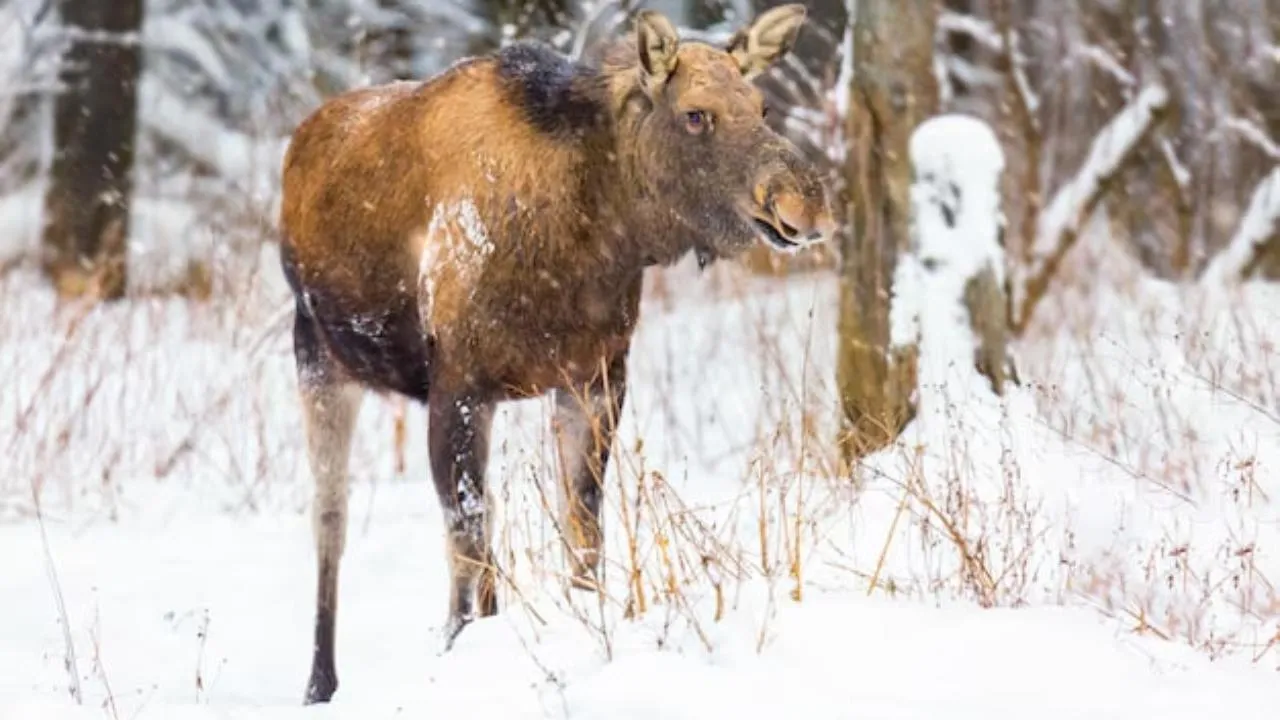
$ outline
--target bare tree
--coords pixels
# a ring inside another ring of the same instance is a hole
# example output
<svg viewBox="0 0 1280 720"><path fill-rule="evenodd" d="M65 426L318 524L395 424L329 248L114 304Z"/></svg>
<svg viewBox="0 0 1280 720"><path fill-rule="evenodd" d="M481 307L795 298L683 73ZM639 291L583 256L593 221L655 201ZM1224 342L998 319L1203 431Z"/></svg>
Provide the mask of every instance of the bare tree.
<svg viewBox="0 0 1280 720"><path fill-rule="evenodd" d="M75 295L91 293L110 300L124 296L127 278L126 261L141 53L138 38L143 16L143 0L61 0L60 12L70 39L60 76L64 88L55 103L54 132L55 152L45 199L44 255L42 265L61 293Z"/></svg>
<svg viewBox="0 0 1280 720"><path fill-rule="evenodd" d="M915 414L911 397L914 390L918 349L914 344L891 345L889 320L892 286L898 255L907 249L909 241L911 172L908 141L917 125L937 111L937 83L932 69L937 7L931 0L859 0L856 5L852 83L845 136L848 151L844 172L849 230L841 240L841 288L837 376L846 425L840 442L847 462L889 444Z"/></svg>

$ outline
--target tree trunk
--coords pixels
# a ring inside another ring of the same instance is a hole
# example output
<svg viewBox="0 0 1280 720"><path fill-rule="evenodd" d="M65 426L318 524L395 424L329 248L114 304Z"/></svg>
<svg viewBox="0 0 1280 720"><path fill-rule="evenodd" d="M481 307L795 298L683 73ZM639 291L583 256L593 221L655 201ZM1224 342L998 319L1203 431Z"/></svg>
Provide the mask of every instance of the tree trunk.
<svg viewBox="0 0 1280 720"><path fill-rule="evenodd" d="M55 103L54 136L55 151L46 196L42 267L63 295L93 294L107 300L123 297L127 284L126 259L137 109L136 93L141 63L138 35L143 18L143 0L62 0L59 10L70 39L60 76L64 88Z"/></svg>
<svg viewBox="0 0 1280 720"><path fill-rule="evenodd" d="M841 289L837 375L845 423L841 436L842 456L849 463L892 442L914 415L917 347L909 343L892 345L889 324L891 289L898 254L909 247L911 165L908 150L910 137L919 123L936 112L937 88L931 65L937 5L930 0L859 0L855 19L854 69L845 137L849 144L845 168L845 199L851 232L843 234L841 246Z"/></svg>

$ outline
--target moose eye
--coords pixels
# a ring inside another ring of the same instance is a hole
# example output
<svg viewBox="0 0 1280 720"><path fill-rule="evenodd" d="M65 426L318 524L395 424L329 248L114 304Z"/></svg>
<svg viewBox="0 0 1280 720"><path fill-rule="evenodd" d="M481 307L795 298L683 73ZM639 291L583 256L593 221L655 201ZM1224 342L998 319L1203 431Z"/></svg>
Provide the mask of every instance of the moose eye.
<svg viewBox="0 0 1280 720"><path fill-rule="evenodd" d="M687 112L685 117L686 127L689 132L693 134L698 134L706 131L710 125L710 119L705 111L697 110Z"/></svg>
<svg viewBox="0 0 1280 720"><path fill-rule="evenodd" d="M762 105L761 116L762 119L767 118L770 112L770 107L766 104Z"/></svg>

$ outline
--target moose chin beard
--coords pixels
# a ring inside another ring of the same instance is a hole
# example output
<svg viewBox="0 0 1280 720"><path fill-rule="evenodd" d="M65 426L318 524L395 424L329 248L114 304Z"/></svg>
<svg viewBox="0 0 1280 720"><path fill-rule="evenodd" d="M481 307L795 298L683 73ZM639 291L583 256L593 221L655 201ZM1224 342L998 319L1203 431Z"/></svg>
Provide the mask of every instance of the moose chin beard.
<svg viewBox="0 0 1280 720"><path fill-rule="evenodd" d="M690 235L693 239L688 247L694 254L699 270L703 271L716 261L736 257L757 243L758 233L750 221L734 208L730 207L717 212L704 214L699 224L690 223L680 216L680 219L690 231Z"/></svg>
<svg viewBox="0 0 1280 720"><path fill-rule="evenodd" d="M694 247L694 251L699 271L703 271L719 257L712 248L702 242L698 242Z"/></svg>

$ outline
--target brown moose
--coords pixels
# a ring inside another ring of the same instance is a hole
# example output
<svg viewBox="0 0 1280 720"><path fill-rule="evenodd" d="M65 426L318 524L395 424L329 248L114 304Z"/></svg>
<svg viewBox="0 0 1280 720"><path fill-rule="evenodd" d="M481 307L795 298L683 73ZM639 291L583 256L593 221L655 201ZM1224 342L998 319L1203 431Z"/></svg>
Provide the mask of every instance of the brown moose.
<svg viewBox="0 0 1280 720"><path fill-rule="evenodd" d="M313 512L318 580L314 652L305 702L328 702L337 687L334 650L337 580L348 520L348 455L364 392L397 393L427 405L430 466L445 522L452 584L443 642L446 651L468 621L497 612L485 477L494 404L553 392L568 496L566 516L575 585L591 586L599 563L601 486L625 392L627 357L639 307L644 269L696 253L700 263L736 255L759 240L787 252L828 238L835 227L818 169L765 123L762 94L750 81L790 50L806 15L802 5L775 7L736 33L724 48L680 39L671 22L653 10L638 13L633 34L611 41L591 62L573 63L542 44L516 43L489 56L467 59L432 79L353 90L326 102L298 126L283 163L282 267L296 300L294 344L310 467L316 483Z"/></svg>

